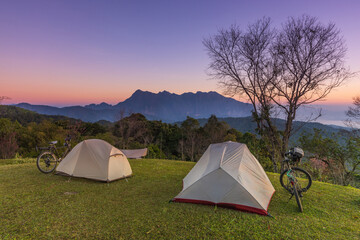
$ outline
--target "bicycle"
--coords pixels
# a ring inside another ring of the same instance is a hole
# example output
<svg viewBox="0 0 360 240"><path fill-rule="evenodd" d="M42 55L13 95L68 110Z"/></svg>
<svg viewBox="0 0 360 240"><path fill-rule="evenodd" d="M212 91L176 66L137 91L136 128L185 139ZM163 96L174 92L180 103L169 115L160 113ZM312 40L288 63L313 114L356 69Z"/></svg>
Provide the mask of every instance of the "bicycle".
<svg viewBox="0 0 360 240"><path fill-rule="evenodd" d="M65 138L65 142L63 147L66 148L61 157L60 158L56 157L59 155L57 146L55 145L59 142L58 141L54 141L50 142L48 147L43 147L37 148L38 151L38 149L42 150L42 151L37 158L37 167L41 172L46 174L50 173L54 171L57 165L71 150L71 145L70 143L71 139L70 135Z"/></svg>
<svg viewBox="0 0 360 240"><path fill-rule="evenodd" d="M303 212L303 208L301 198L306 191L310 188L312 184L312 180L310 174L305 170L301 168L297 167L290 166L300 162L302 157L304 156L304 151L298 147L294 147L289 150L289 152L285 153L285 160L282 161L286 164L286 169L281 173L280 178L280 182L283 187L291 194L290 200L294 195L299 208L300 212Z"/></svg>

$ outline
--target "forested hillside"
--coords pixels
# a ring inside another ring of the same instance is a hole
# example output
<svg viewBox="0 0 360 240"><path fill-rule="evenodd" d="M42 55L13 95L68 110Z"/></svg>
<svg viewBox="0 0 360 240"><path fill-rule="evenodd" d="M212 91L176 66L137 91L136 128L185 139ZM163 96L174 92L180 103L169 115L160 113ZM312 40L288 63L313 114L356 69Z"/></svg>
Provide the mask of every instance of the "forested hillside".
<svg viewBox="0 0 360 240"><path fill-rule="evenodd" d="M323 131L327 136L331 136L332 134L336 134L350 130L344 127L338 127L327 125L322 124L317 122L310 122L294 121L293 132L291 139L291 145L298 144L298 139L305 133L310 134L314 133L314 129L318 129ZM244 117L232 118L228 118L218 118L219 121L225 122L230 126L235 129L241 132L248 132L256 135L256 124L251 117ZM285 120L276 118L278 119L273 119L273 120L279 130L283 130L285 125ZM204 126L208 119L198 119L200 126Z"/></svg>
<svg viewBox="0 0 360 240"><path fill-rule="evenodd" d="M74 121L78 121L78 120L63 116L59 115L47 115L39 114L35 112L18 107L14 106L12 106L0 105L0 118L6 118L11 120L12 121L16 121L22 124L32 123L31 122L39 123L45 120L57 121L62 120Z"/></svg>
<svg viewBox="0 0 360 240"><path fill-rule="evenodd" d="M90 123L65 117L41 115L33 112L12 106L1 106L0 130L1 134L0 146L2 146L0 152L0 158L9 158L13 157L17 154L23 157L37 157L36 146L46 146L49 141L58 140L60 145L62 144L67 135L71 135L73 145L85 139L92 138L97 138L105 140L117 147L123 149L148 147L149 151L149 157L155 158L179 159L192 161L196 161L206 149L210 143L221 142L230 140L247 143L252 151L263 163L266 169L267 164L267 155L263 152L262 143L254 134L248 133L244 134L232 128L227 124L218 120L215 116L210 117L206 123L202 127L197 120L189 117L179 125L175 124L169 124L158 121L148 121L142 114L134 114L114 123L103 121L96 123Z"/></svg>

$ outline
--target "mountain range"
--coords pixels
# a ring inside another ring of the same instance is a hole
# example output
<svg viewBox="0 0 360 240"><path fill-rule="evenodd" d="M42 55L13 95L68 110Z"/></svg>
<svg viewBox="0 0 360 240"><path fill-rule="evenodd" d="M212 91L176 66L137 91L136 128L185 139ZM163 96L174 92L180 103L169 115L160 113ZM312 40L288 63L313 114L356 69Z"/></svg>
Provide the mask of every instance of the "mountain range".
<svg viewBox="0 0 360 240"><path fill-rule="evenodd" d="M60 115L78 119L88 122L96 122L102 120L106 120L112 122L116 121L133 113L141 113L149 120L161 120L165 122L171 123L185 120L187 116L195 118L208 118L213 114L220 118L233 117L243 117L250 116L252 107L250 104L241 102L234 99L225 97L216 92L208 92L184 93L180 95L164 91L157 93L148 92L148 91L137 90L126 100L115 105L111 105L106 103L94 104L83 106L56 107L44 105L32 105L28 103L20 103L15 106L36 112L41 114L52 115Z"/></svg>

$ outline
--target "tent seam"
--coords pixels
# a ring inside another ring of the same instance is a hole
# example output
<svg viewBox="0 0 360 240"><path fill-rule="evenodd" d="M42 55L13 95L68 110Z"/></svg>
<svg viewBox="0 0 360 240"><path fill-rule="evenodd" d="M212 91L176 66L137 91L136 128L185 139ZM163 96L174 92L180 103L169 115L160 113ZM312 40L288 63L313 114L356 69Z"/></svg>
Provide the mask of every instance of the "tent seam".
<svg viewBox="0 0 360 240"><path fill-rule="evenodd" d="M233 179L245 189L246 191L251 197L252 198L258 203L261 208L263 208L259 202L247 189L232 176L223 169L222 170ZM223 198L221 199L223 199L232 191L230 191L226 194L225 194ZM232 188L231 188L232 190L235 186ZM271 198L270 199L271 201Z"/></svg>
<svg viewBox="0 0 360 240"><path fill-rule="evenodd" d="M222 166L225 153L227 149L227 146L225 146L223 150L222 156L220 162L220 168Z"/></svg>
<svg viewBox="0 0 360 240"><path fill-rule="evenodd" d="M200 180L204 177L212 173L217 170L219 169L214 169L214 170L210 172L205 175L204 175L190 185L185 189L182 190L179 194L190 187L191 186L198 182Z"/></svg>

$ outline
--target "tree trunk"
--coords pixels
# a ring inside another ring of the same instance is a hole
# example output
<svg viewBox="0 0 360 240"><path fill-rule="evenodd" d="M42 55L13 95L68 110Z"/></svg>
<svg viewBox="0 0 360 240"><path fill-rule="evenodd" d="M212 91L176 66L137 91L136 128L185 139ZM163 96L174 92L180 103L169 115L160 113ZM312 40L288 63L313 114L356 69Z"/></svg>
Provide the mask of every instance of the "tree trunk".
<svg viewBox="0 0 360 240"><path fill-rule="evenodd" d="M287 118L283 135L282 141L281 150L280 154L282 159L286 158L285 157L285 152L286 152L288 148L289 140L291 133L293 121L295 118L295 112L294 107L290 106L289 108L289 112ZM282 160L281 162L281 171L285 170L284 169L284 164Z"/></svg>
<svg viewBox="0 0 360 240"><path fill-rule="evenodd" d="M275 153L274 151L271 151L271 156L270 157L273 164L273 169L275 173L278 173L278 168L276 160Z"/></svg>

